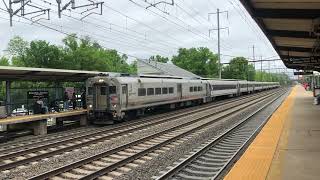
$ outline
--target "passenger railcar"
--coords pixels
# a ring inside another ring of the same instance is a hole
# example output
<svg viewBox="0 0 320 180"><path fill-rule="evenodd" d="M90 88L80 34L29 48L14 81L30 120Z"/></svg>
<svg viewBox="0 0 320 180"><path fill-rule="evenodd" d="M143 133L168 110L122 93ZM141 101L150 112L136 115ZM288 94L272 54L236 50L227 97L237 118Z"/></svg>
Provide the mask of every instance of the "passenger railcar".
<svg viewBox="0 0 320 180"><path fill-rule="evenodd" d="M86 84L88 115L90 120L94 123L99 124L111 124L122 119L144 114L146 111L161 107L173 108L204 103L212 101L215 97L222 96L238 96L245 93L250 93L267 89L278 87L279 83L269 83L253 82L233 80L192 79L187 79L176 77L167 77L145 76L129 77L100 75L89 79L88 79Z"/></svg>
<svg viewBox="0 0 320 180"><path fill-rule="evenodd" d="M231 96L236 96L238 93L238 88L239 84L238 81L234 80L222 81L224 80L208 80L208 82L211 87L211 94L210 92L211 97L224 96L226 95Z"/></svg>

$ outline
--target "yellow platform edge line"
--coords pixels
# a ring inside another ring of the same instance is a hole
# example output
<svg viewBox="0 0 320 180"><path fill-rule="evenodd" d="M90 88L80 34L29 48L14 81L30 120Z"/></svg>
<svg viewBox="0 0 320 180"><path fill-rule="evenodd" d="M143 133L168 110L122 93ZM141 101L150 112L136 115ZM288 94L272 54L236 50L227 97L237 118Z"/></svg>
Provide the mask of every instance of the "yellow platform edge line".
<svg viewBox="0 0 320 180"><path fill-rule="evenodd" d="M265 180L268 174L269 169L272 163L273 157L275 153L285 122L288 118L290 114L290 109L292 108L297 91L297 85L292 90L289 95L282 103L276 111L272 115L269 120L242 156L236 163L233 167L225 177L224 180Z"/></svg>

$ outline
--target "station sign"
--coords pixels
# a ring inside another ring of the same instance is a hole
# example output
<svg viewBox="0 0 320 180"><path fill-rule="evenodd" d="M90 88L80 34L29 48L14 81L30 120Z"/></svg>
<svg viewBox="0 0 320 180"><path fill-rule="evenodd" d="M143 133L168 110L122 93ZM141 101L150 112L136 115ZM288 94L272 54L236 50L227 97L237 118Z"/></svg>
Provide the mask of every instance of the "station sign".
<svg viewBox="0 0 320 180"><path fill-rule="evenodd" d="M49 98L49 92L47 91L36 90L34 91L28 91L27 94L27 98L30 99L46 98Z"/></svg>

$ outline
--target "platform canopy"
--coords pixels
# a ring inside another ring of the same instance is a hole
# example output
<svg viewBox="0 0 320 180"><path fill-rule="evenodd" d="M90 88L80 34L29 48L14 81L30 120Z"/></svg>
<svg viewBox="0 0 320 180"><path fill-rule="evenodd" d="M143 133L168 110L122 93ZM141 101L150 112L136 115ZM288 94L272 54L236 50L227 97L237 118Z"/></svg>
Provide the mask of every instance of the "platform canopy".
<svg viewBox="0 0 320 180"><path fill-rule="evenodd" d="M12 80L17 81L15 80L34 81L57 81L70 82L68 81L76 82L80 82L85 80L90 77L93 77L100 74L105 74L114 75L115 73L104 72L90 71L72 70L56 69L38 68L20 67L4 66L0 66L0 80L3 81Z"/></svg>
<svg viewBox="0 0 320 180"><path fill-rule="evenodd" d="M268 38L275 49L283 61L285 65L289 68L303 70L313 70L320 71L320 56L319 49L320 43L319 39L320 31L320 0L240 0L247 10L258 24Z"/></svg>

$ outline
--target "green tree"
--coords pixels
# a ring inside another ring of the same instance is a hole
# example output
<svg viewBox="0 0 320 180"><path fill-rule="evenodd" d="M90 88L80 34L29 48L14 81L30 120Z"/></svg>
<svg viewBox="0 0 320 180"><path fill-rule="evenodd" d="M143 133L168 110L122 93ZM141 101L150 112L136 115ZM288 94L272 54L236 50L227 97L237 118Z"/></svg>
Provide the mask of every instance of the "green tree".
<svg viewBox="0 0 320 180"><path fill-rule="evenodd" d="M129 64L127 62L128 57L124 53L121 57L116 50L105 49L100 45L96 42L91 41L90 37L85 37L80 39L74 34L63 39L65 56L64 61L67 67L71 69L88 70L105 71L112 72L121 72L128 73L130 70Z"/></svg>
<svg viewBox="0 0 320 180"><path fill-rule="evenodd" d="M177 66L189 71L200 76L207 77L217 77L218 71L218 63L217 65L218 56L209 50L208 48L201 47L199 48L192 48L188 49L184 48L180 48L178 52L178 54L179 55L173 56L172 60L173 64L177 65Z"/></svg>
<svg viewBox="0 0 320 180"><path fill-rule="evenodd" d="M0 66L9 66L10 64L9 65L9 60L6 58L5 57L1 57L0 60Z"/></svg>
<svg viewBox="0 0 320 180"><path fill-rule="evenodd" d="M130 64L129 67L129 73L132 74L137 74L137 60L136 60Z"/></svg>
<svg viewBox="0 0 320 180"><path fill-rule="evenodd" d="M51 68L64 68L63 53L61 49L55 45L53 45L49 44L49 42L42 40L37 40L35 41L31 41L30 46L30 47L26 49L25 56L25 58L21 60L23 65L28 67Z"/></svg>
<svg viewBox="0 0 320 180"><path fill-rule="evenodd" d="M148 59L150 60L159 62L163 63L167 63L169 60L169 58L167 57L163 57L159 55L155 55L157 56L152 56Z"/></svg>
<svg viewBox="0 0 320 180"><path fill-rule="evenodd" d="M9 41L7 49L5 51L9 53L12 56L16 56L21 57L25 54L27 47L28 49L29 44L28 42L24 40L19 36L15 36Z"/></svg>
<svg viewBox="0 0 320 180"><path fill-rule="evenodd" d="M255 76L256 81L265 82L278 82L282 85L287 85L291 83L291 81L288 75L284 73L268 73L263 71L261 72L262 71L257 71L256 74L256 78Z"/></svg>
<svg viewBox="0 0 320 180"><path fill-rule="evenodd" d="M222 78L227 79L237 79L253 81L255 78L255 73L254 66L250 64L249 64L247 59L243 57L235 57L237 58L233 58L227 66L223 67L222 76Z"/></svg>

